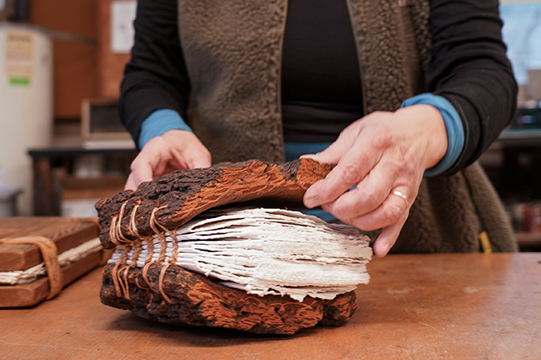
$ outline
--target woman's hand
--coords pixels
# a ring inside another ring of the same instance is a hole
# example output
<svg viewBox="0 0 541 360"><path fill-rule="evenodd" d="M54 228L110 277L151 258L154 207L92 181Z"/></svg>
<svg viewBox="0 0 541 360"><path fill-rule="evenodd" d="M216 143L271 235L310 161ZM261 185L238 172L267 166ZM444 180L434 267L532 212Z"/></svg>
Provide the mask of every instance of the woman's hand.
<svg viewBox="0 0 541 360"><path fill-rule="evenodd" d="M125 189L135 190L141 182L149 181L162 176L172 171L177 170L207 167L211 165L211 154L194 134L188 131L180 130L170 130L162 135L152 139L146 144L138 155L131 164L131 172L125 185Z"/></svg>
<svg viewBox="0 0 541 360"><path fill-rule="evenodd" d="M338 164L324 180L317 182L306 191L303 203L309 208L320 206L340 220L367 231L383 228L374 245L374 251L377 256L385 256L396 240L409 214L409 208L416 198L424 171L436 165L445 156L448 141L444 121L439 111L430 105L416 105L400 109L395 112L377 112L361 118L343 131L335 143L323 152L308 156L319 162ZM408 200L393 194L394 190L404 194Z"/></svg>

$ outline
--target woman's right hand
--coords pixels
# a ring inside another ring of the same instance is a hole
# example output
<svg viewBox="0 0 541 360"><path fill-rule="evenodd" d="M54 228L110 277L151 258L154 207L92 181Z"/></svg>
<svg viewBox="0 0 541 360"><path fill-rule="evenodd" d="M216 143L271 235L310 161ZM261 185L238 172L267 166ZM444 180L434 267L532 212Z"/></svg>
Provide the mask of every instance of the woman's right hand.
<svg viewBox="0 0 541 360"><path fill-rule="evenodd" d="M189 169L207 167L211 165L211 154L201 142L193 133L183 130L170 130L160 136L151 139L143 148L131 164L131 172L125 186L125 190L136 190L139 185L143 182L155 179L175 170Z"/></svg>

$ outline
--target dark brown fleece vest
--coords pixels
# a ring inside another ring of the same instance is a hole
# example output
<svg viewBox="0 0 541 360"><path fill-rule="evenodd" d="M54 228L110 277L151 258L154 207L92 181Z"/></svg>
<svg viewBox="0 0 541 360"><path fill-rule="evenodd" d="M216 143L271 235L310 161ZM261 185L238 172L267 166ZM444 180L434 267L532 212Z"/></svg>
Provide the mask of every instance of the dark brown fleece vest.
<svg viewBox="0 0 541 360"><path fill-rule="evenodd" d="M256 159L278 163L284 161L280 100L280 69L282 44L287 8L287 0L179 0L179 31L186 64L192 87L187 122L212 154L214 162ZM366 112L396 110L405 99L424 91L424 73L430 58L429 0L411 0L408 6L401 6L399 0L347 0L360 61L361 74ZM515 251L517 247L500 202L481 168L475 165L452 176L424 180L407 222L393 251L406 252L479 251L478 235L481 230L487 230L494 251Z"/></svg>

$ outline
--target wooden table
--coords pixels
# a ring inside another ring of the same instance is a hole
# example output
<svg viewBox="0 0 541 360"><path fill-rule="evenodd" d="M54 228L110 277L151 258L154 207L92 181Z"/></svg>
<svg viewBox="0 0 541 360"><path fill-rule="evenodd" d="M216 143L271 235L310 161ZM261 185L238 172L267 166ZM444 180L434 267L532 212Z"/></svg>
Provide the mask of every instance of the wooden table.
<svg viewBox="0 0 541 360"><path fill-rule="evenodd" d="M518 253L514 254L470 254L394 255L372 261L369 266L372 281L358 290L359 308L349 323L339 328L318 327L302 331L294 336L262 336L222 329L181 328L161 324L138 318L127 312L102 305L99 300L101 274L99 268L67 288L56 298L31 309L0 310L0 359L7 359L255 359L541 359L541 253Z"/></svg>

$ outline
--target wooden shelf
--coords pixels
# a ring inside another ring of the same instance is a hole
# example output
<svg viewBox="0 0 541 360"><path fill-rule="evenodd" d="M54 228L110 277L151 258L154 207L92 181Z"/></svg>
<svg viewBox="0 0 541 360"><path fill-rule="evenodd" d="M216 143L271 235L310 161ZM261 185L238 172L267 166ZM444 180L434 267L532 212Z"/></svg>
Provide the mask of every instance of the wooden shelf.
<svg viewBox="0 0 541 360"><path fill-rule="evenodd" d="M123 189L124 179L128 176L130 165L138 152L134 149L94 149L90 150L79 147L71 148L58 148L29 149L28 154L32 157L33 169L33 184L34 216L56 216L61 215L55 190L60 184L64 187L64 193L66 193L66 186L72 190L71 194L67 195L65 200L77 197L81 198L81 190L92 188L100 188L107 187L108 194L98 193L90 193L84 196L99 197L110 196L109 193L113 194ZM70 168L76 157L86 155L100 155L116 162L122 175L105 175L101 176L97 179L81 179L68 176L62 179L63 183L59 184L57 177L53 176L54 168L58 167Z"/></svg>

